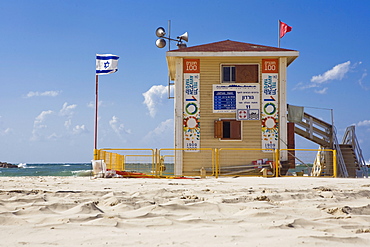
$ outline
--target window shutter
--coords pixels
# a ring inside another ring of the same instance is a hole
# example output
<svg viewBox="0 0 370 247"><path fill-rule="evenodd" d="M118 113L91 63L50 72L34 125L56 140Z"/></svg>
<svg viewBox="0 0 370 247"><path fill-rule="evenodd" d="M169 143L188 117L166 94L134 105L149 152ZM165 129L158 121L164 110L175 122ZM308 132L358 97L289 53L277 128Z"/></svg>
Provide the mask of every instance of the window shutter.
<svg viewBox="0 0 370 247"><path fill-rule="evenodd" d="M221 121L216 121L218 120L214 121L214 138L223 138L223 122Z"/></svg>
<svg viewBox="0 0 370 247"><path fill-rule="evenodd" d="M258 83L258 65L236 65L235 67L236 69L236 73L235 71L236 77L236 83Z"/></svg>
<svg viewBox="0 0 370 247"><path fill-rule="evenodd" d="M241 139L241 121L230 121L230 139Z"/></svg>

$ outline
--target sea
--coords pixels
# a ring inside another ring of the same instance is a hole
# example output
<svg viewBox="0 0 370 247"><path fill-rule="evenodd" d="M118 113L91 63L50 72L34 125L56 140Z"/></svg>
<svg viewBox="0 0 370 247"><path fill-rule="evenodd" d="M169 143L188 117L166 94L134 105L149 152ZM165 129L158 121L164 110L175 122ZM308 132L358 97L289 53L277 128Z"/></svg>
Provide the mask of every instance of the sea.
<svg viewBox="0 0 370 247"><path fill-rule="evenodd" d="M92 163L39 163L41 164L36 163L34 164L20 163L17 168L0 168L0 177L8 177L31 176L92 176Z"/></svg>
<svg viewBox="0 0 370 247"><path fill-rule="evenodd" d="M10 177L33 176L81 176L83 177L92 176L92 163L33 163L29 164L23 163L19 163L17 168L0 168L0 177ZM127 164L126 167L126 171L138 172L142 172L147 174L151 174L151 164ZM172 164L166 164L167 169L162 175L173 175L174 169ZM304 171L305 167L296 166L296 169L290 169L290 175L299 171ZM369 170L369 177L370 175L370 168Z"/></svg>

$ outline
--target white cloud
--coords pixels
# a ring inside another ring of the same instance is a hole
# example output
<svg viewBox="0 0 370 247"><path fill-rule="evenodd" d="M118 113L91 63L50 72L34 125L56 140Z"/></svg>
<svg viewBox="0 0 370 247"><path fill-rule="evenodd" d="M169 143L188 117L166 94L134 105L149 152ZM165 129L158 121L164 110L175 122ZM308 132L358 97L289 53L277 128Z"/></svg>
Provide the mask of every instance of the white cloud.
<svg viewBox="0 0 370 247"><path fill-rule="evenodd" d="M346 73L349 71L351 62L349 61L346 62L341 64L339 64L335 66L331 69L320 75L314 76L311 78L311 82L318 83L323 83L332 80L342 80Z"/></svg>
<svg viewBox="0 0 370 247"><path fill-rule="evenodd" d="M359 79L359 83L362 88L366 90L369 90L370 88L370 87L365 85L364 80L367 76L368 74L367 75L367 70L366 69L362 75L363 76Z"/></svg>
<svg viewBox="0 0 370 247"><path fill-rule="evenodd" d="M30 91L26 96L26 98L37 97L42 96L55 97L59 95L61 91L50 91L40 92L36 92Z"/></svg>
<svg viewBox="0 0 370 247"><path fill-rule="evenodd" d="M168 119L163 122L162 122L153 130L148 133L143 139L145 143L149 145L152 144L161 145L161 142L171 140L171 136L172 138L174 134L174 124L173 119Z"/></svg>
<svg viewBox="0 0 370 247"><path fill-rule="evenodd" d="M320 90L315 90L315 93L322 94L326 94L326 93L328 89L328 87L326 87Z"/></svg>
<svg viewBox="0 0 370 247"><path fill-rule="evenodd" d="M56 140L62 137L60 136L62 135L57 135L56 133L52 133L52 134L46 137L46 139L51 140Z"/></svg>
<svg viewBox="0 0 370 247"><path fill-rule="evenodd" d="M361 120L358 124L357 122L357 126L370 126L370 120L364 120L362 122Z"/></svg>
<svg viewBox="0 0 370 247"><path fill-rule="evenodd" d="M311 88L317 88L313 91L318 94L326 94L329 88L327 87L323 88L323 84L333 80L342 80L349 71L357 66L363 62L354 63L352 66L350 61L348 61L343 63L336 65L331 69L327 71L320 75L314 76L310 79L311 83L310 84L306 84L301 82L297 84L295 88L292 90L300 89L298 90L303 90ZM365 73L359 82L361 86L362 80L366 75Z"/></svg>
<svg viewBox="0 0 370 247"><path fill-rule="evenodd" d="M303 82L299 82L293 89L294 90L303 90L305 89L318 87L318 85L316 84L304 84Z"/></svg>
<svg viewBox="0 0 370 247"><path fill-rule="evenodd" d="M131 134L131 130L129 129L126 130L124 124L122 123L121 122L118 117L114 116L113 116L109 123L114 132L121 138L122 138L122 134L123 132L129 134Z"/></svg>
<svg viewBox="0 0 370 247"><path fill-rule="evenodd" d="M3 130L0 130L0 135L3 136L7 135L11 133L12 133L13 129L9 128L7 128Z"/></svg>
<svg viewBox="0 0 370 247"><path fill-rule="evenodd" d="M0 116L0 135L3 136L10 134L12 131L12 129L11 128L7 128L3 127L4 125L3 121L1 120L2 118L2 116Z"/></svg>
<svg viewBox="0 0 370 247"><path fill-rule="evenodd" d="M69 119L65 121L64 125L68 130L70 128L71 124L72 124L71 119Z"/></svg>
<svg viewBox="0 0 370 247"><path fill-rule="evenodd" d="M157 106L162 103L163 99L167 97L166 96L168 93L168 89L166 86L160 85L154 85L146 92L142 94L144 97L144 102L143 102L147 107L149 111L149 115L154 118L157 112Z"/></svg>
<svg viewBox="0 0 370 247"><path fill-rule="evenodd" d="M40 125L41 123L45 121L46 116L51 114L54 113L52 110L47 110L49 111L43 111L36 117L34 122L34 126L36 125Z"/></svg>
<svg viewBox="0 0 370 247"><path fill-rule="evenodd" d="M47 125L44 124L44 122L47 116L52 114L55 113L51 110L46 110L48 111L43 111L36 117L34 121L34 125L33 127L31 140L34 141L39 140L41 136L40 135L40 130L43 129L47 128Z"/></svg>
<svg viewBox="0 0 370 247"><path fill-rule="evenodd" d="M93 108L94 110L95 106L95 101L90 101L87 105L88 108ZM103 101L98 101L98 107L100 107L103 103Z"/></svg>
<svg viewBox="0 0 370 247"><path fill-rule="evenodd" d="M75 104L69 105L67 104L69 103L65 102L62 107L62 108L59 112L60 115L62 116L66 116L70 118L71 118L74 113L73 110L74 109L78 106Z"/></svg>
<svg viewBox="0 0 370 247"><path fill-rule="evenodd" d="M80 134L84 133L88 133L88 131L85 126L86 125L76 125L73 129L73 134L77 135Z"/></svg>

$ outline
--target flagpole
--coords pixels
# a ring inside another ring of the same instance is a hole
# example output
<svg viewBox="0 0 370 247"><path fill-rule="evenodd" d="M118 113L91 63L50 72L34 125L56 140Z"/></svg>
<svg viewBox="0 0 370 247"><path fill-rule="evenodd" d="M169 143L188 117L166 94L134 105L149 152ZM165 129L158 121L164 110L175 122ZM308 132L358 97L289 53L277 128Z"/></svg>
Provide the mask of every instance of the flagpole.
<svg viewBox="0 0 370 247"><path fill-rule="evenodd" d="M98 78L99 78L97 73L96 76L96 82L95 99L95 116L94 133L94 160L96 160L98 159L97 155L97 151L98 133Z"/></svg>
<svg viewBox="0 0 370 247"><path fill-rule="evenodd" d="M280 20L278 20L278 48L280 48Z"/></svg>
<svg viewBox="0 0 370 247"><path fill-rule="evenodd" d="M118 69L117 70L118 61L119 57L117 55L109 54L96 54L96 80L95 101L95 116L94 137L94 160L98 160L100 159L98 151L98 107L99 103L98 96L98 82L99 78L98 75L115 73Z"/></svg>

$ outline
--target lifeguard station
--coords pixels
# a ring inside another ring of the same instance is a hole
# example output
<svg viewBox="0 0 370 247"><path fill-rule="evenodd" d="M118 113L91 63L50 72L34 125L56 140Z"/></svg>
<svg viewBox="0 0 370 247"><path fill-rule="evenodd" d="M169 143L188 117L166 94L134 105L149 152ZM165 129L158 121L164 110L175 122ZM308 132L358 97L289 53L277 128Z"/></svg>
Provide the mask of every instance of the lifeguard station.
<svg viewBox="0 0 370 247"><path fill-rule="evenodd" d="M221 175L238 175L253 174L254 170L247 167L261 167L271 165L272 161L278 159L283 168L282 172L295 166L295 153L294 132L320 145L324 151L318 154L313 170L312 175L333 175L333 159L338 160L339 170L337 175L344 177L356 177L356 170L361 170L365 165L354 131L354 127L349 128L344 137L343 144L339 145L333 126L306 113L302 113L301 119L295 123L288 123L288 109L286 97L287 77L287 68L299 55L299 51L227 40L223 41L168 51L166 56L170 78L174 82L175 88L174 94L175 116L175 165L174 170L176 175L188 175L212 164L216 155L217 165ZM273 157L276 149L280 150L278 157ZM211 154L210 150L216 150L217 154ZM324 152L329 149L333 152Z"/></svg>
<svg viewBox="0 0 370 247"><path fill-rule="evenodd" d="M121 175L129 177L148 177L217 176L283 176L288 174L290 168L296 168L296 162L306 163L300 157L299 152L313 152L309 162L313 167L307 165L306 175L311 176L346 177L362 177L368 172L353 126L348 127L340 144L333 125L305 112L303 107L287 105L287 68L299 55L299 51L228 40L190 47L186 47L180 40L187 40L187 32L177 38L179 49L167 51L166 56L169 74L169 87L174 84L174 148L151 149L107 148L94 150L94 159L106 163L108 170L120 171ZM297 149L295 145L295 133L319 145L319 149ZM157 28L157 36L166 38L164 28ZM155 43L162 49L166 44L162 38ZM303 175L301 171L295 175Z"/></svg>

